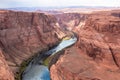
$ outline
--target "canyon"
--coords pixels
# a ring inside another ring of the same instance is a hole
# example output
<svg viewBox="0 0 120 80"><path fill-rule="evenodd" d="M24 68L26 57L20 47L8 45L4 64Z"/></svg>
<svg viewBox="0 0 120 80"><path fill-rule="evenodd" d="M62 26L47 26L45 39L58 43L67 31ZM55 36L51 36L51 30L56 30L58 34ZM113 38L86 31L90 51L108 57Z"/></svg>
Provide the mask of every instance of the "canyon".
<svg viewBox="0 0 120 80"><path fill-rule="evenodd" d="M2 10L4 11L0 11L0 47L3 53L2 55L4 55L4 59L2 56L3 63L4 61L6 65L8 64L8 66L6 66L4 66L8 68L9 65L10 70L16 75L16 73L18 73L20 66L21 68L21 63L33 56L45 51L59 43L60 39L65 36L65 32L63 31L62 30L57 22L55 17L51 15L46 15L42 13L38 13L32 12L34 13L24 12L7 11ZM2 66L0 69L1 70L1 74L5 74L4 68L2 72ZM13 80L13 79L8 78L4 80ZM2 76L6 78L6 75L4 75ZM9 71L5 69L7 73ZM3 80L1 77L0 80ZM2 62L1 64L3 64Z"/></svg>
<svg viewBox="0 0 120 80"><path fill-rule="evenodd" d="M50 75L52 80L119 80L120 78L120 42L119 44L120 38L120 10L102 11L90 13L67 13L55 14L51 14L36 12L28 12L16 11L4 10L0 10L0 73L0 80L14 80L15 75L18 73L22 63L34 56L42 53L50 49L61 41L62 38L68 35L71 35L69 31L71 31L75 33L78 39L78 41L72 46L67 48L60 52L61 54L57 55L52 59L50 64L51 66L49 67L50 71Z"/></svg>

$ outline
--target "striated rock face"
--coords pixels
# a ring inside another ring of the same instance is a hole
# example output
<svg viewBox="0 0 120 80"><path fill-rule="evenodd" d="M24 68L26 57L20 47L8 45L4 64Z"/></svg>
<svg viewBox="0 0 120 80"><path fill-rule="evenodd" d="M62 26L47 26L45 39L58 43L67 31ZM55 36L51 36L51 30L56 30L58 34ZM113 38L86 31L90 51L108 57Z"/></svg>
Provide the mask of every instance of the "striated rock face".
<svg viewBox="0 0 120 80"><path fill-rule="evenodd" d="M75 28L79 27L83 27L85 23L86 18L87 20L88 15L84 14L74 13L66 13L62 14L59 14L55 15L57 18L57 20L61 27L62 27L69 30L73 30Z"/></svg>
<svg viewBox="0 0 120 80"><path fill-rule="evenodd" d="M5 57L4 57L2 52L0 48L0 80L14 80L14 78L12 72L10 70L10 68L9 68L7 63L6 62Z"/></svg>
<svg viewBox="0 0 120 80"><path fill-rule="evenodd" d="M52 80L119 80L120 78L120 42L119 44L120 37L119 33L120 23L120 19L118 15L116 16L115 14L119 14L120 13L119 11L115 12L116 11L113 11L109 12L102 12L94 13L89 15L87 20L85 20L85 24L82 28L78 27L76 27L72 30L77 33L79 38L78 42L72 47L65 50L64 54L60 56L57 62L51 66L50 70L51 72L51 76ZM114 16L113 14L114 13Z"/></svg>
<svg viewBox="0 0 120 80"><path fill-rule="evenodd" d="M0 47L4 53L2 54L4 55L7 62L10 67L14 73L19 69L21 63L25 60L26 60L37 53L42 51L47 50L54 45L56 45L63 36L65 36L64 32L62 30L57 22L55 17L51 15L46 15L42 13L23 12L5 11L0 11ZM7 74L6 72L5 74Z"/></svg>
<svg viewBox="0 0 120 80"><path fill-rule="evenodd" d="M51 72L51 76L52 80L119 80L120 76L119 78L120 74L118 69L114 64L113 65L111 61L111 64L112 66L100 63L101 62L96 62L95 60L90 57L84 54L87 54L85 53L81 50L79 48L73 47L72 48L69 48L65 51L64 55L62 55L56 63L57 64L52 65L51 69L50 67Z"/></svg>
<svg viewBox="0 0 120 80"><path fill-rule="evenodd" d="M86 23L86 25L91 27L95 29L96 31L101 32L106 32L115 33L119 33L120 31L120 16L119 18L120 12L119 11L115 12L114 11L112 12L108 12L110 13L104 12L93 14L92 13Z"/></svg>

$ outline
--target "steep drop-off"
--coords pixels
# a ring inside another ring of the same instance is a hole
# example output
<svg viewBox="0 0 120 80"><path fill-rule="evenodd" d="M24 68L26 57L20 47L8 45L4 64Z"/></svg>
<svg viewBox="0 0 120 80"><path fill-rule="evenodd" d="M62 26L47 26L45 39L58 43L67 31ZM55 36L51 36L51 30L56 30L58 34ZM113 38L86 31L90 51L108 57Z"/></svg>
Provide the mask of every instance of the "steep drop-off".
<svg viewBox="0 0 120 80"><path fill-rule="evenodd" d="M76 28L77 27L83 27L85 24L85 19L86 21L89 15L85 14L75 13L64 13L62 14L57 14L55 15L57 19L57 20L61 27L68 30L72 30Z"/></svg>
<svg viewBox="0 0 120 80"><path fill-rule="evenodd" d="M4 58L3 53L0 48L0 80L13 80L14 78L12 73L9 67L8 66L8 65L5 60L5 56Z"/></svg>
<svg viewBox="0 0 120 80"><path fill-rule="evenodd" d="M64 54L60 56L58 60L50 67L51 75L52 80L119 80L120 78L120 42L120 34L119 36L120 30L120 16L119 18L120 11L110 11L106 12L98 12L86 15L88 17L81 22L85 22L85 24L81 27L80 28L81 24L76 27L72 25L72 29L70 29L76 33L77 33L79 41L78 39L78 42L74 46L65 50ZM68 23L72 20L74 23L72 24L75 24L76 19L72 18L70 19L66 17L65 19L69 20L64 22L64 18L62 24L67 24L68 21ZM76 17L74 14L72 15L75 17ZM82 21L78 21L79 23ZM66 27L68 26L63 26Z"/></svg>
<svg viewBox="0 0 120 80"><path fill-rule="evenodd" d="M45 15L44 13L28 12L19 12L9 11L1 10L0 13L0 47L2 50L4 57L1 57L0 60L2 59L3 63L4 63L5 61L5 65L2 66L8 67L9 66L11 71L16 74L16 73L20 67L20 65L21 63L29 58L34 55L41 52L42 51L48 50L51 47L57 44L62 37L66 35L65 34L58 24L56 19L54 16L50 15ZM3 78L7 78L5 74L6 74L10 74L9 73L10 72L6 69L6 71L3 75L5 76L0 76L0 80L7 80L9 79L5 79ZM13 80L13 77L11 73L10 75L11 75L12 78L8 78L10 79L8 80ZM0 68L0 71L4 70L2 69L4 68ZM0 75L2 75L1 72ZM7 65L8 63L8 66L6 66Z"/></svg>

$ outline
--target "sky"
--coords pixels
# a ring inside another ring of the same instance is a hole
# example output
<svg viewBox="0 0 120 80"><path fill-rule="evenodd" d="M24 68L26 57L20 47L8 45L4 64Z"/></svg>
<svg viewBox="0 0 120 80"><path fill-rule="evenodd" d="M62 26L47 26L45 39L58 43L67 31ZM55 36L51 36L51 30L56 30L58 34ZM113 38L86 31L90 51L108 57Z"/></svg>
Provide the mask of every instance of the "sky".
<svg viewBox="0 0 120 80"><path fill-rule="evenodd" d="M21 7L60 7L63 6L61 7L70 6L100 6L115 7L120 7L120 0L0 0L0 8L6 8Z"/></svg>

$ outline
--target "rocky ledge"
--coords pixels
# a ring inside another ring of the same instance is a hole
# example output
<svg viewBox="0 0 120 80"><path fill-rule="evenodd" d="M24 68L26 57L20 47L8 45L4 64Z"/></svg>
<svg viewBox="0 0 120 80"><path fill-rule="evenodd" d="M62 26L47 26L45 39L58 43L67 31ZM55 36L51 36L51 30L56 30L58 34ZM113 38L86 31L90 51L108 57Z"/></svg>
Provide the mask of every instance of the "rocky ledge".
<svg viewBox="0 0 120 80"><path fill-rule="evenodd" d="M93 13L88 15L87 19L85 19L82 22L85 22L85 24L81 26L82 25L73 26L74 28L70 29L73 31L78 34L78 41L73 47L66 49L64 53L59 58L51 67L50 69L51 75L52 80L119 80L120 78L120 37L119 32L120 34L120 11L107 11L105 12L101 12ZM70 23L71 21L72 20L68 19L68 21L63 21L62 24ZM76 19L73 19L72 21L75 22ZM80 24L81 21L79 21Z"/></svg>

